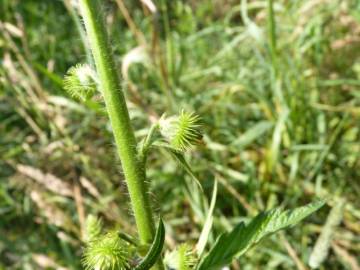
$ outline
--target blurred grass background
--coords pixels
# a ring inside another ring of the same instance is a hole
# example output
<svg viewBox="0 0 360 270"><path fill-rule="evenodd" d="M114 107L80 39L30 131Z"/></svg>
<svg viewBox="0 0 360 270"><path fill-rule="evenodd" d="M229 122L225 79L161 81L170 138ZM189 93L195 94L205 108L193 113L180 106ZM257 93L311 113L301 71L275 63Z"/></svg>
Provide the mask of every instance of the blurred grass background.
<svg viewBox="0 0 360 270"><path fill-rule="evenodd" d="M112 0L104 2L108 25L138 139L145 137L151 123L164 113L175 114L183 109L196 112L203 119L204 143L189 153L186 158L209 199L215 177L219 182L219 194L215 211L215 232L221 232L261 211L281 204L290 208L309 202L316 196L329 197L328 205L295 228L267 240L232 265L232 269L309 269L308 261L331 208L345 199L340 226L331 232L330 251L319 269L359 269L360 235L360 2L356 0L273 0L273 9L269 9L269 1L197 0L171 1L167 0L139 1ZM100 96L83 104L73 99L62 90L62 79L68 68L80 62L91 62L75 0L0 0L0 269L81 269L80 262L84 220L89 213L101 216L109 227L117 226L127 233L135 233L120 165L115 155L111 132ZM166 222L167 234L166 244L171 249L177 243L196 241L207 213L208 203L185 170L165 152L153 151L149 159L148 174L154 204Z"/></svg>

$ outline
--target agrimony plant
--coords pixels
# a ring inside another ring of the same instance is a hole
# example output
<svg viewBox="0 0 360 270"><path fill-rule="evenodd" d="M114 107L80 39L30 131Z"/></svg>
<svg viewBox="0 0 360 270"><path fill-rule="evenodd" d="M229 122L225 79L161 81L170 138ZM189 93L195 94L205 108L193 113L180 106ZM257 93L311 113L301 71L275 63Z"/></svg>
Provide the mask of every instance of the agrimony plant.
<svg viewBox="0 0 360 270"><path fill-rule="evenodd" d="M180 245L174 250L166 254L164 259L165 263L168 267L172 269L185 270L189 270L193 269L197 262L197 259L196 254L193 249L193 247L188 244L185 243Z"/></svg>
<svg viewBox="0 0 360 270"><path fill-rule="evenodd" d="M77 99L85 101L92 97L96 93L97 87L97 80L95 71L87 64L78 64L75 66L70 68L67 74L64 79L64 89L73 97Z"/></svg>
<svg viewBox="0 0 360 270"><path fill-rule="evenodd" d="M160 132L162 135L175 150L182 152L201 141L202 135L199 129L200 127L200 118L195 113L183 111L177 116L174 116L166 118L164 115L160 120L159 123Z"/></svg>
<svg viewBox="0 0 360 270"><path fill-rule="evenodd" d="M83 262L84 267L89 270L96 269L96 270L105 269L113 269L124 270L129 269L129 247L127 247L127 243L119 237L117 232L113 231L97 237L93 239L88 243L84 253Z"/></svg>
<svg viewBox="0 0 360 270"><path fill-rule="evenodd" d="M161 218L155 231L154 217L147 191L145 168L146 157L151 149L155 147L161 147L169 151L192 176L196 179L183 155L185 151L201 141L200 118L194 113L182 111L178 116L163 117L151 127L149 133L141 143L137 144L131 124L124 96L121 90L120 81L115 66L110 44L98 0L79 0L79 4L91 50L96 68L96 72L85 65L79 65L69 70L68 74L65 78L65 89L76 98L85 100L91 96L98 87L101 91L112 127L118 154L120 158L128 189L138 231L138 239L126 235L120 232L112 231L103 234L100 221L93 217L89 217L87 224L87 234L83 262L86 269L104 270L111 269L160 270L164 269L193 270L212 270L221 269L243 254L250 248L265 237L277 231L294 225L324 205L324 201L317 201L308 205L291 210L284 210L279 208L258 214L249 224L240 223L231 230L220 235L213 246L206 252L207 237L212 227L212 217L216 194L216 184L214 188L211 211L200 239L199 250L186 243L181 245L166 255L165 266L161 258L165 235L165 229Z"/></svg>
<svg viewBox="0 0 360 270"><path fill-rule="evenodd" d="M88 242L93 241L91 240L95 239L101 235L102 229L102 221L94 216L93 215L89 215L86 220L86 230L85 241Z"/></svg>
<svg viewBox="0 0 360 270"><path fill-rule="evenodd" d="M89 270L94 269L128 269L129 248L127 247L127 243L119 237L117 231L111 231L104 234L102 232L103 229L101 220L89 214L86 221L86 247L84 253L82 262L85 268Z"/></svg>

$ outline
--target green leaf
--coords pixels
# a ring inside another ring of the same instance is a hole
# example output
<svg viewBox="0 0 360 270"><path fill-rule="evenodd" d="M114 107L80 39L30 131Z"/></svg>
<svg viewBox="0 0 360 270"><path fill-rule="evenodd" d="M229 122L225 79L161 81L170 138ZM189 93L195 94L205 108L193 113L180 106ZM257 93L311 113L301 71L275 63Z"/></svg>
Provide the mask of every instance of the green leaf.
<svg viewBox="0 0 360 270"><path fill-rule="evenodd" d="M262 237L268 234L273 233L279 230L292 226L296 224L311 214L319 209L325 204L325 200L318 200L307 205L293 209L294 210L287 210L283 211L281 208L277 208L271 211L270 210L271 219L266 227L266 230L263 232Z"/></svg>
<svg viewBox="0 0 360 270"><path fill-rule="evenodd" d="M239 137L231 143L231 146L237 148L237 149L246 147L247 146L260 137L265 133L270 130L273 126L273 123L272 123L268 121L262 121L252 127Z"/></svg>
<svg viewBox="0 0 360 270"><path fill-rule="evenodd" d="M324 201L319 200L302 207L284 211L280 208L278 208L258 214L247 226L242 222L235 227L231 232L223 233L217 240L212 248L207 255L203 257L196 270L217 270L231 263L234 258L242 255L251 247L259 242L263 238L282 229L287 228L297 223L320 208L324 205Z"/></svg>
<svg viewBox="0 0 360 270"><path fill-rule="evenodd" d="M140 261L139 265L134 268L134 270L148 270L153 266L160 255L162 251L164 243L165 237L165 228L162 219L160 218L158 227L155 235L154 240L148 252L141 262Z"/></svg>
<svg viewBox="0 0 360 270"><path fill-rule="evenodd" d="M213 223L213 213L215 206L217 194L217 180L214 181L214 186L210 205L206 219L205 223L196 246L197 253L200 257L202 255L208 240Z"/></svg>

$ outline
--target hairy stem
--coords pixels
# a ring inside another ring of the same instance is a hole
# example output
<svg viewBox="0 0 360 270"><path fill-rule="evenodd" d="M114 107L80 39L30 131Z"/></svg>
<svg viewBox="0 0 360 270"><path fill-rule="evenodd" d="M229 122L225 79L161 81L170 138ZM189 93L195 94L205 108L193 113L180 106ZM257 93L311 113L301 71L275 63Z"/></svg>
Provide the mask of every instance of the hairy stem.
<svg viewBox="0 0 360 270"><path fill-rule="evenodd" d="M98 73L107 111L110 119L118 152L129 191L131 203L135 217L140 239L142 243L151 243L154 236L155 230L152 211L145 181L145 170L142 162L138 159L137 150L137 144L131 124L124 96L121 90L120 80L116 70L110 44L106 30L103 17L101 16L100 7L98 0L80 0L79 3L91 49L95 62L96 68ZM160 261L151 269L164 269Z"/></svg>

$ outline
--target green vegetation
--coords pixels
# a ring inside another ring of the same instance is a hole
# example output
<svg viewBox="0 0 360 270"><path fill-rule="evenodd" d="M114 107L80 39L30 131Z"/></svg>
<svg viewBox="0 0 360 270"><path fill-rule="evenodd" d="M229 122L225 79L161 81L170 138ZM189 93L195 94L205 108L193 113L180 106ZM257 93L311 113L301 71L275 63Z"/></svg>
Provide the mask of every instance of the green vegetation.
<svg viewBox="0 0 360 270"><path fill-rule="evenodd" d="M164 251L165 266L177 269L217 269L230 263L233 269L305 269L311 267L323 269L358 269L359 237L359 194L360 136L359 118L360 84L360 57L359 53L360 7L358 1L202 1L153 1L103 1L101 7L88 6L89 21L84 16L85 30L76 1L2 0L0 7L0 134L0 269L82 269L81 260L87 269L148 269L159 259L153 269L161 269L160 250ZM322 201L300 207L317 197L327 197L327 205L299 225L279 234L271 234L293 225L322 206ZM156 234L154 223L160 214L166 226L160 221ZM106 13L106 30L99 15ZM95 0L81 0L80 4L95 4ZM120 160L114 152L114 136ZM283 211L277 205L295 209ZM268 235L257 247L252 246Z"/></svg>

